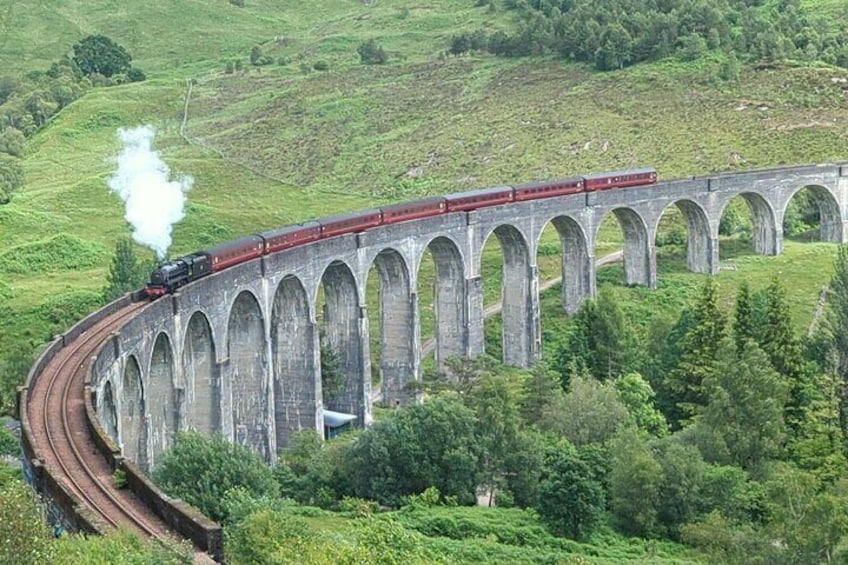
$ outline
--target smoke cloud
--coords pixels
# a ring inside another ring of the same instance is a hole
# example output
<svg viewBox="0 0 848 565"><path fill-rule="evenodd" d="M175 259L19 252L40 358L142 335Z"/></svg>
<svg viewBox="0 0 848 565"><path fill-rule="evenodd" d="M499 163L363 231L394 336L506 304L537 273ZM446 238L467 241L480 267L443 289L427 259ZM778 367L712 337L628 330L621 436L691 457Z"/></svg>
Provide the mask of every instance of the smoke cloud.
<svg viewBox="0 0 848 565"><path fill-rule="evenodd" d="M152 249L160 260L164 258L172 242L172 226L184 217L184 206L187 192L193 184L193 177L182 176L170 181L170 169L152 148L152 142L156 132L154 126L146 125L133 128L120 128L117 134L124 147L117 158L117 171L107 182L110 189L124 201L126 210L125 218L133 228L132 238L137 242Z"/></svg>

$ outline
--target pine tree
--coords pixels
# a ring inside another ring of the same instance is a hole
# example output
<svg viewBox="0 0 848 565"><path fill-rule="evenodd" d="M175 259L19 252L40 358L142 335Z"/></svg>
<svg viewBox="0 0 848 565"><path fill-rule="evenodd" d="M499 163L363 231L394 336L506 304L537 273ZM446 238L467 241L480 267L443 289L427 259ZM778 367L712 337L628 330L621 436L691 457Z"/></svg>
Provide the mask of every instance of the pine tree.
<svg viewBox="0 0 848 565"><path fill-rule="evenodd" d="M784 418L790 429L797 432L803 423L805 406L809 404L808 393L805 382L804 360L799 342L792 333L791 320L785 298L785 290L776 277L767 289L766 322L762 338L762 348L769 357L772 365L777 372L788 380L790 387L789 397L785 410Z"/></svg>
<svg viewBox="0 0 848 565"><path fill-rule="evenodd" d="M848 332L843 330L848 326L848 245L841 245L834 263L834 273L829 286L828 304L829 308L828 319L832 337L832 348L837 359L836 374L838 382L837 387L837 394L839 398L839 421L844 443L848 444Z"/></svg>
<svg viewBox="0 0 848 565"><path fill-rule="evenodd" d="M567 389L571 377L586 370L599 380L613 379L635 368L638 347L632 328L628 328L624 315L613 294L604 290L600 294L597 301L586 301L575 316L574 328L570 337L558 350L555 356L554 368L560 373L563 388Z"/></svg>
<svg viewBox="0 0 848 565"><path fill-rule="evenodd" d="M707 392L704 386L705 381L714 377L716 370L716 362L720 344L726 333L726 321L724 313L719 310L715 285L712 278L707 278L700 296L692 313L692 320L682 344L683 353L677 367L670 373L668 385L670 394L675 403L676 410L671 416L672 425L680 427L694 416L700 413L707 402Z"/></svg>
<svg viewBox="0 0 848 565"><path fill-rule="evenodd" d="M149 274L148 265L136 256L133 244L129 238L121 238L116 243L114 256L107 279L107 284L103 291L104 301L109 302L127 293L142 288Z"/></svg>
<svg viewBox="0 0 848 565"><path fill-rule="evenodd" d="M741 353L747 340L752 340L757 341L757 331L755 319L755 305L748 281L744 281L740 287L737 295L735 317L733 327L735 341L737 352Z"/></svg>

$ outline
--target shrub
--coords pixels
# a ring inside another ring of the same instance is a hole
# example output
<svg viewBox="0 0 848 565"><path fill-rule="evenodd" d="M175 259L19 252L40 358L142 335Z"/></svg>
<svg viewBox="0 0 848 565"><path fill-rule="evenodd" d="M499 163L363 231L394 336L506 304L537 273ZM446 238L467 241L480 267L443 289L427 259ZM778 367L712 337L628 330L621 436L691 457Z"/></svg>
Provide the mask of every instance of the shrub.
<svg viewBox="0 0 848 565"><path fill-rule="evenodd" d="M369 39L358 46L357 51L363 64L385 64L388 60L388 56L382 47L373 39Z"/></svg>
<svg viewBox="0 0 848 565"><path fill-rule="evenodd" d="M225 504L225 493L231 489L240 486L253 496L277 496L278 488L269 466L247 447L230 443L221 436L206 437L196 433L179 433L175 446L164 454L153 474L154 481L168 494L181 498L198 508L214 520L226 519Z"/></svg>

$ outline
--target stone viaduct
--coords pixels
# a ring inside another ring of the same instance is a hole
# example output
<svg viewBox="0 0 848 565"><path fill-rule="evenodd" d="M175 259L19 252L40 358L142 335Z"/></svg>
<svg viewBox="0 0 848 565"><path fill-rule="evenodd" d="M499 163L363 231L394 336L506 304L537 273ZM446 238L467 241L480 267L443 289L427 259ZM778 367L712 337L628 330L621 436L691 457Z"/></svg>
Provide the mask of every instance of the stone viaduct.
<svg viewBox="0 0 848 565"><path fill-rule="evenodd" d="M655 238L660 217L668 207L677 206L688 226L688 266L692 271L713 274L719 271L719 221L730 199L741 194L752 212L755 251L768 256L781 253L783 216L795 192L807 187L820 207L822 241L848 242L848 165L819 165L780 168L665 181L650 185L542 199L420 219L319 241L247 262L183 287L178 293L157 299L105 343L94 361L92 374L98 414L105 429L123 449L124 455L150 470L178 430L217 431L273 460L292 432L306 428L322 430L323 409L321 389L318 303L322 304L326 337L347 376L344 392L325 408L357 415L360 426L371 421L371 360L366 295L367 277L373 266L379 275L381 333L379 363L384 400L392 404L413 401L403 385L420 377L419 269L428 250L435 264L435 328L437 361L454 355L473 356L484 352L481 254L486 241L496 236L503 252L503 355L505 363L527 367L540 355L539 279L536 260L541 232L550 223L557 229L562 245L562 298L564 310L573 312L585 297L595 295L595 238L602 219L612 212L623 228L625 283L654 287L657 281Z"/></svg>

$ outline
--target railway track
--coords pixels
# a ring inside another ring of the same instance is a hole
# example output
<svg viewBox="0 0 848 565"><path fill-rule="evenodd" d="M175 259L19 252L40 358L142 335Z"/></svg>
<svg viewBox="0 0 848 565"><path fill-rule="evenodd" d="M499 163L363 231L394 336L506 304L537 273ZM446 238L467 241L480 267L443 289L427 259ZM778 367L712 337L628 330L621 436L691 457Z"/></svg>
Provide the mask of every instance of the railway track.
<svg viewBox="0 0 848 565"><path fill-rule="evenodd" d="M27 403L30 424L39 457L47 469L81 505L89 509L108 528L124 527L143 536L174 540L179 538L148 507L129 490L115 488L110 465L97 448L86 424L84 381L89 361L99 345L114 331L146 304L139 301L117 311L79 336L74 342L68 344L52 359L30 391Z"/></svg>

